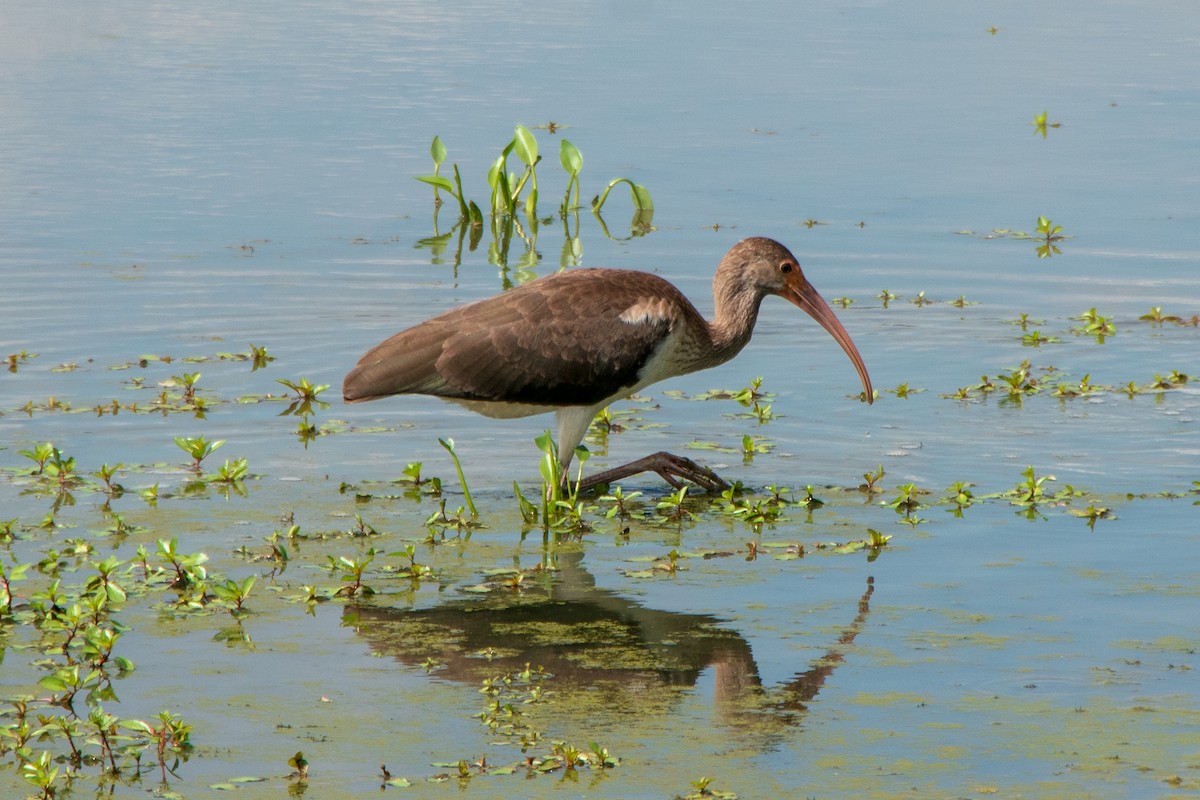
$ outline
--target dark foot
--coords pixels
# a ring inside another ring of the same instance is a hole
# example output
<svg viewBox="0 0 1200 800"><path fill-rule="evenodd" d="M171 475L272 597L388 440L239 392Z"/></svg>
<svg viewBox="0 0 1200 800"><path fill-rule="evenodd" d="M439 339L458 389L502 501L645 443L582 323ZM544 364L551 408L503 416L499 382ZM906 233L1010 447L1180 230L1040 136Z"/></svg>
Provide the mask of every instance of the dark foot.
<svg viewBox="0 0 1200 800"><path fill-rule="evenodd" d="M658 452L621 466L585 477L580 484L580 491L588 490L645 472L655 472L676 489L683 485L681 479L692 483L711 493L719 493L729 488L729 484L709 468L702 466L687 458L681 457L665 452Z"/></svg>

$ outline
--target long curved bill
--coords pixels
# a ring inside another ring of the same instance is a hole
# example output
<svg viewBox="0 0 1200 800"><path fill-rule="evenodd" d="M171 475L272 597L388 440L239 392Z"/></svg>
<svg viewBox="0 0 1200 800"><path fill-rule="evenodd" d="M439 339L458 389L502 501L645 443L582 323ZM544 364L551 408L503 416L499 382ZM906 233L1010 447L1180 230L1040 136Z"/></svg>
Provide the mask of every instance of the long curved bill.
<svg viewBox="0 0 1200 800"><path fill-rule="evenodd" d="M855 366L863 385L867 403L873 403L873 390L870 378L863 360L853 341L828 304L818 292L801 277L802 284L798 286L788 285L782 296L807 313L823 327L839 344Z"/></svg>

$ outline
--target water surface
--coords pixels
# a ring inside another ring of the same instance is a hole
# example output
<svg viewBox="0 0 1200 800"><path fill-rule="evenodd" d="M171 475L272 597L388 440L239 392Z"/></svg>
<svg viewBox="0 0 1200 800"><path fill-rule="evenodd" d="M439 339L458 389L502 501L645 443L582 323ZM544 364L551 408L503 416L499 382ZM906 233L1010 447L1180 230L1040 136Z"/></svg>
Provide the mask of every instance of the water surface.
<svg viewBox="0 0 1200 800"><path fill-rule="evenodd" d="M62 584L77 592L102 556L117 555L132 587L136 545L177 537L182 551L207 553L213 577L261 576L240 625L222 608L186 613L161 584L125 605L119 651L137 663L105 709L129 720L171 709L195 725L196 752L171 787L191 797L240 775L267 778L238 792L275 795L289 783L287 759L302 749L322 796L354 796L377 789L380 762L419 795L440 796L458 760L506 766L549 753L551 741L608 747L621 765L569 775L480 774L448 781L476 795L676 797L707 775L716 789L754 796L1194 796L1200 788L1194 568L1199 402L1194 380L1151 391L1156 376L1199 375L1197 327L1140 320L1153 307L1186 320L1200 313L1196 123L1200 118L1200 42L1188 7L1167 3L787 6L657 8L636 4L539 8L368 2L343 4L29 6L0 10L0 356L28 354L0 378L0 521L15 519L6 568L91 542L90 558L63 557ZM557 137L583 151L585 197L620 175L648 186L655 199L654 231L634 237L621 188L599 222L584 209L577 222L581 264L651 269L678 283L707 313L712 267L739 237L767 234L788 244L851 331L881 392L873 407L857 402L854 370L824 333L784 303L767 301L753 344L731 365L651 388L622 432L591 441L594 469L663 448L690 453L755 491L774 484L824 499L758 531L699 500L682 527L643 518L666 490L649 477L628 482L647 504L626 524L589 511L590 534L546 547L538 530L523 536L511 481L536 497L539 419L495 422L423 397L346 407L335 398L343 373L368 346L429 314L561 267L565 234L557 218L498 260L483 243L438 254L420 242L455 222L412 177L429 171L428 141L439 133L477 201L486 200L485 171L518 123L540 129L544 214L558 205ZM439 437L454 437L486 529L425 544L437 500L406 498L390 481L411 461L445 480L449 512L464 501ZM19 452L51 440L86 473L120 461L127 493L104 508L96 477L59 507ZM542 739L526 748L481 722L484 679L520 672L526 660L552 674L535 704L520 679L508 692ZM37 629L0 622L0 694L45 696ZM246 494L193 491L175 435L227 440L207 465L247 457ZM306 614L304 585L332 593L342 582L323 565L376 548L373 598L358 605L335 599ZM332 384L315 419L325 433L303 447L276 378ZM208 415L143 413L171 377L198 370ZM693 400L708 388L738 389L762 375L776 418L760 427L733 402ZM1033 242L994 231L1032 231L1040 214L1065 227L1060 255L1038 260ZM1044 390L1021 397L976 389L1027 361ZM265 538L300 523L288 570L271 575ZM893 537L872 559L817 546L863 540L871 529ZM1029 467L1054 497L1031 508L1010 502ZM476 591L501 569L537 567L521 590ZM437 577L415 583L395 575L407 543ZM1091 307L1117 327L1103 342L1073 331ZM906 483L926 492L908 523L888 505ZM229 358L254 344L276 358L263 370ZM977 500L956 517L947 489L968 482ZM23 602L51 580L34 569L15 589ZM743 462L744 434L764 436L774 448ZM883 493L869 497L855 488L881 465ZM8 752L0 785L27 792ZM676 550L678 571L638 577ZM1085 381L1102 389L1072 398L1054 393ZM1032 348L1021 337L1034 329L1059 341ZM140 797L157 773L113 793ZM137 493L157 482L162 497L152 508ZM1053 124L1043 139L1030 123L1043 110ZM350 536L358 513L379 536ZM112 537L113 510L136 530ZM71 795L91 792L92 766ZM1089 529L1085 509L1108 509Z"/></svg>

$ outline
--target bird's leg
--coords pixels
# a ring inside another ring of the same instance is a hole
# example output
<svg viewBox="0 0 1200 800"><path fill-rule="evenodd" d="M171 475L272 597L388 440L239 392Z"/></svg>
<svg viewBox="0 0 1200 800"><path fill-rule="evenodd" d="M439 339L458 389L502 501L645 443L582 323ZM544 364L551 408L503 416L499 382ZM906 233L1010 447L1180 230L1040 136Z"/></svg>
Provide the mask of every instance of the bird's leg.
<svg viewBox="0 0 1200 800"><path fill-rule="evenodd" d="M629 463L584 478L578 487L581 492L603 484L608 484L644 472L655 472L675 488L682 487L681 479L688 480L711 493L721 492L729 488L729 484L707 467L702 466L687 458L678 456L665 452L658 452Z"/></svg>

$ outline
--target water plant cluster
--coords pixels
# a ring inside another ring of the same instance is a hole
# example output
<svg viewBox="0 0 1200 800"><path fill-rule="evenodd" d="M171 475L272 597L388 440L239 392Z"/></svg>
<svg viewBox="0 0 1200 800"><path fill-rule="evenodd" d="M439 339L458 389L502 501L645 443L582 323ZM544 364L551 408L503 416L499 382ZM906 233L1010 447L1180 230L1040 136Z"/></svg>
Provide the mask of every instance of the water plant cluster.
<svg viewBox="0 0 1200 800"><path fill-rule="evenodd" d="M488 169L487 224L491 233L489 249L490 261L508 268L511 243L516 239L524 243L523 251L516 264L524 277L538 261L537 238L540 227L553 222L555 215L562 222L564 238L561 266L576 265L582 251L578 214L580 207L581 177L584 160L578 148L566 138L559 139L559 163L567 175L567 185L554 215L542 216L539 211L540 194L537 169L543 159L537 137L527 126L517 124L512 140L506 144ZM478 247L484 232L485 214L479 203L467 194L458 165L451 163L451 178L441 174L449 154L440 137L435 135L430 145L433 173L415 178L433 187L434 197L433 236L418 243L434 252L436 262L443 257L452 240L456 242L452 261L456 265L460 264L464 239L472 251ZM625 177L613 178L591 201L590 207L602 231L608 236L608 228L601 214L612 190L621 183L628 186L634 209L629 235L638 237L652 230L654 204L648 188ZM444 202L442 193L448 195L457 207L458 217L449 231L443 234L438 228L438 212ZM508 158L514 155L521 166L519 172L510 171ZM553 134L558 128L552 124L548 127ZM525 223L519 218L523 211Z"/></svg>
<svg viewBox="0 0 1200 800"><path fill-rule="evenodd" d="M176 555L173 542L161 542L157 560L139 545L138 558L128 562L114 556L100 558L93 543L75 539L62 549L50 548L40 561L0 566L0 630L17 627L30 631L30 646L40 654L39 667L43 673L36 690L7 697L0 707L0 751L42 799L56 797L61 789L91 772L107 780L138 780L153 771L164 786L192 753L191 724L166 708L152 720L124 718L113 712L119 701L115 681L136 670L135 660L119 652L118 644L126 629L119 616L133 597L175 590L179 603L187 602L195 582L203 580L203 557ZM84 570L82 581L67 583L63 577ZM15 519L4 526L7 539L14 538ZM35 575L42 579L29 585Z"/></svg>

